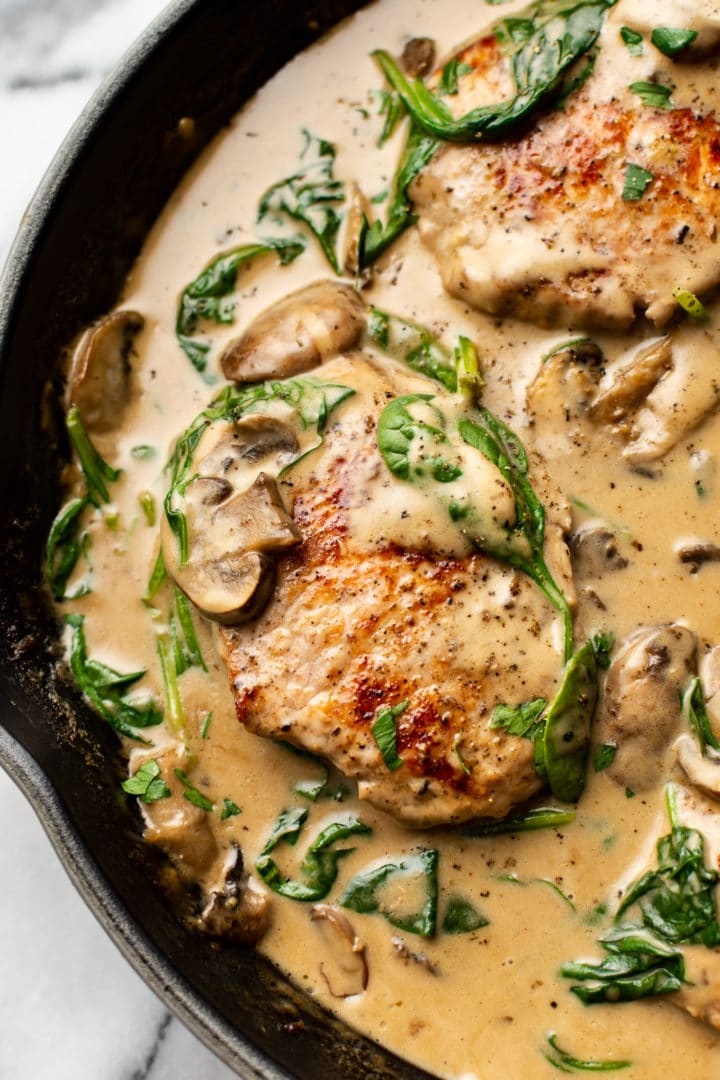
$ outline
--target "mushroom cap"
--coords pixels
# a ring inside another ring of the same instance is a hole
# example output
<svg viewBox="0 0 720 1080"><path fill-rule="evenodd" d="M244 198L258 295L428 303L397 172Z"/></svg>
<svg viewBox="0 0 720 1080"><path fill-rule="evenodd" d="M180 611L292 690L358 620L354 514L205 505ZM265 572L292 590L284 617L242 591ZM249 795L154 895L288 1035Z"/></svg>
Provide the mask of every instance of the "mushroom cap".
<svg viewBox="0 0 720 1080"><path fill-rule="evenodd" d="M117 429L122 421L124 410L130 400L130 367L129 358L135 337L145 324L143 316L132 310L121 310L107 316L83 335L74 354L69 375L69 404L78 407L85 428L91 433L101 433Z"/></svg>
<svg viewBox="0 0 720 1080"><path fill-rule="evenodd" d="M253 888L252 881L244 872L244 864L241 849L234 842L223 867L221 881L210 891L206 905L198 921L199 928L214 937L219 937L237 944L254 944L261 938L269 927L272 903L266 895Z"/></svg>
<svg viewBox="0 0 720 1080"><path fill-rule="evenodd" d="M177 501L176 508L184 514L188 533L188 559L181 563L177 540L166 517L162 521L162 543L166 567L172 578L204 616L221 624L237 624L257 618L271 597L276 577L273 557L300 543L301 534L286 511L274 478L258 468L264 466L277 471L297 454L298 444L294 431L281 420L268 415L252 414L232 423L212 427L198 445L193 478Z"/></svg>
<svg viewBox="0 0 720 1080"><path fill-rule="evenodd" d="M322 280L293 293L259 315L241 337L232 341L223 352L220 362L226 378L242 383L255 382L271 378L284 379L307 371L333 356L353 348L359 341L366 325L366 307L354 288L346 284Z"/></svg>
<svg viewBox="0 0 720 1080"><path fill-rule="evenodd" d="M350 921L343 913L333 906L325 904L318 904L311 907L310 918L320 932L323 943L322 957L319 968L332 996L336 998L345 998L362 993L368 985L368 967L364 946L360 942Z"/></svg>

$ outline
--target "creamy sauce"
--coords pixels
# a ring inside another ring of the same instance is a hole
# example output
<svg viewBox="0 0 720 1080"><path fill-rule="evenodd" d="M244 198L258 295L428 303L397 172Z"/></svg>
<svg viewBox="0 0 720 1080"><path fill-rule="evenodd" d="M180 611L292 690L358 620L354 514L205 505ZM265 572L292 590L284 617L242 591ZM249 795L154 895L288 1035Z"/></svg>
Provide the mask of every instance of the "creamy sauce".
<svg viewBox="0 0 720 1080"><path fill-rule="evenodd" d="M374 832L355 839L328 902L363 868L424 846L439 848L441 897L457 893L472 899L489 923L471 934L425 940L394 930L380 915L348 915L367 952L368 990L343 1000L333 998L317 963L322 940L305 904L275 896L272 926L260 946L297 984L357 1028L442 1077L555 1076L543 1056L549 1031L578 1058L629 1059L628 1078L654 1080L661 1070L680 1079L715 1075L720 1069L718 1034L661 999L585 1009L557 972L566 960L601 957L596 940L609 921L595 911L653 862L655 840L667 831L661 788L630 797L607 774L591 772L576 818L570 827L507 837L471 839L443 830L411 833L350 793L340 809L354 811ZM139 311L147 319L132 362L134 395L120 434L97 435L96 446L124 474L112 488L113 505L91 521L92 593L63 607L85 613L89 653L124 672L148 666L148 685L162 695L155 636L164 625L166 603L158 599L155 613L141 602L158 549L157 529L148 526L137 504L140 492L152 493L159 513L168 481L162 469L176 437L207 404L212 391L190 367L173 336L177 297L213 255L252 237L258 199L270 184L294 171L304 127L338 145L337 174L373 195L389 184L402 135L378 151L375 89L382 81L368 54L381 46L398 55L407 36L434 37L440 58L515 3L499 9L470 2L380 0L287 66L258 94L203 156L167 204L128 280L121 306ZM637 628L678 620L696 630L705 648L720 642L720 563L708 562L695 573L678 559L673 545L689 535L717 542L717 500L720 493L720 415L712 415L685 437L720 381L716 310L707 328L679 330L676 366L638 420L641 434L669 450L644 473L628 469L618 444L603 439L579 448L552 432L538 437L554 483L573 501L573 524L598 516L615 529L631 564L578 595L578 640L602 627L620 638ZM231 798L243 812L213 823L214 835L196 869L210 879L234 839L252 866L281 810L304 803L291 790L318 768L239 728L224 672L207 625L197 619L199 638L209 671L192 668L179 678L185 719L183 770L216 806ZM368 294L372 303L428 326L452 344L463 333L479 344L486 381L484 400L532 446L536 434L527 425L524 397L544 352L573 334L571 328L549 331L511 320L495 321L465 307L443 291L434 259L411 229L381 261ZM364 548L385 541L411 546L428 533L442 553L465 554L462 534L442 526L418 488L407 519L394 514L394 487L359 477L351 514L353 542ZM235 327L212 327L211 372L223 345L264 308L304 284L330 275L320 253L312 247L282 270L270 256L241 271ZM643 8L650 25L690 26L712 31L720 25L717 4L656 3ZM621 2L609 17L596 78L625 84L629 58L616 33L634 6ZM716 74L678 64L673 70L677 103L714 102ZM681 811L707 835L712 865L718 866L720 832L707 805L688 795ZM642 336L597 336L609 359L607 381L627 360ZM298 852L337 808L322 799L313 806ZM647 47L632 77L649 78L659 58ZM131 749L131 770L162 748ZM297 854L279 848L278 861L296 876ZM398 953L394 938L428 959L428 966ZM508 493L499 480L500 520L508 516ZM138 459L132 449L152 445L155 456ZM662 395L679 404L664 420ZM465 640L470 659L483 642ZM493 255L501 264L506 254L498 241ZM676 284L669 265L662 282Z"/></svg>

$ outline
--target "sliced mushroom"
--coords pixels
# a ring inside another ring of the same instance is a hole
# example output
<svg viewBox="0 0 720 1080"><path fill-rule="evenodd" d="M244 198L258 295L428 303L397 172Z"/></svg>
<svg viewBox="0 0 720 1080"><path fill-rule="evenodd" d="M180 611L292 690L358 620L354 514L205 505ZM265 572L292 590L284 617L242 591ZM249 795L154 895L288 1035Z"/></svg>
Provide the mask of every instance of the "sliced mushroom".
<svg viewBox="0 0 720 1080"><path fill-rule="evenodd" d="M227 378L243 383L272 378L285 378L307 371L333 356L356 347L367 321L365 305L353 287L342 283L321 281L292 294L259 315L243 335L229 344L221 358L222 369Z"/></svg>
<svg viewBox="0 0 720 1080"><path fill-rule="evenodd" d="M636 631L622 643L609 669L598 727L598 741L617 745L617 753L608 773L616 782L637 792L643 791L659 781L666 768L668 751L681 721L681 693L696 668L697 639L694 633L679 623Z"/></svg>
<svg viewBox="0 0 720 1080"><path fill-rule="evenodd" d="M198 921L199 928L211 936L221 938L235 944L254 944L264 935L270 924L272 905L269 897L254 887L252 878L245 874L242 854L238 844L233 844L223 868L221 881L210 891L207 903Z"/></svg>
<svg viewBox="0 0 720 1080"><path fill-rule="evenodd" d="M530 422L536 429L536 446L540 452L553 454L558 440L584 440L590 407L596 395L603 357L600 348L592 341L583 339L551 354L544 362L527 391L527 409Z"/></svg>
<svg viewBox="0 0 720 1080"><path fill-rule="evenodd" d="M355 276L360 272L360 243L366 227L366 223L371 217L367 201L358 184L354 182L350 185L346 200L345 228L343 234L342 248L343 252L342 264L347 274ZM366 270L362 277L363 284L369 280L370 273Z"/></svg>
<svg viewBox="0 0 720 1080"><path fill-rule="evenodd" d="M435 976L440 973L440 969L438 965L431 960L425 953L411 950L405 942L398 935L392 935L391 942L394 950L398 957L399 957L407 963L411 962L423 968L430 974Z"/></svg>
<svg viewBox="0 0 720 1080"><path fill-rule="evenodd" d="M720 646L716 646L704 654L700 662L699 671L705 698L706 710L711 727L716 737L720 740Z"/></svg>
<svg viewBox="0 0 720 1080"><path fill-rule="evenodd" d="M574 572L583 581L596 581L602 578L605 573L621 570L628 566L628 560L620 551L617 537L605 522L594 519L583 524L573 535L570 546Z"/></svg>
<svg viewBox="0 0 720 1080"><path fill-rule="evenodd" d="M344 914L330 905L318 904L311 909L310 917L320 933L325 948L320 965L320 971L333 997L345 998L362 993L368 985L368 967L364 947L359 940L350 922Z"/></svg>
<svg viewBox="0 0 720 1080"><path fill-rule="evenodd" d="M133 771L151 757L155 757L161 768L161 774L171 793L170 797L159 799L149 804L138 802L145 824L145 839L159 846L174 859L179 869L195 879L208 872L218 854L217 844L214 838L207 811L196 806L184 797L185 787L175 775L174 768L188 769L187 753L184 747L174 747L161 754L156 751L133 755L131 767Z"/></svg>
<svg viewBox="0 0 720 1080"><path fill-rule="evenodd" d="M709 797L720 800L720 756L712 753L709 749L704 755L700 750L697 741L692 735L686 733L679 736L674 744L677 760L692 785L700 790Z"/></svg>
<svg viewBox="0 0 720 1080"><path fill-rule="evenodd" d="M424 78L432 69L435 57L435 42L429 37L418 37L408 40L403 49L401 60L403 67L407 74L415 78Z"/></svg>
<svg viewBox="0 0 720 1080"><path fill-rule="evenodd" d="M83 336L74 354L69 375L69 403L77 407L87 430L92 434L116 430L122 421L123 413L130 400L130 356L135 336L144 326L145 320L139 313L130 310L115 312L105 318Z"/></svg>
<svg viewBox="0 0 720 1080"><path fill-rule="evenodd" d="M716 543L698 538L685 538L675 543L675 551L680 561L691 566L692 572L696 572L703 563L720 561L720 548Z"/></svg>
<svg viewBox="0 0 720 1080"><path fill-rule="evenodd" d="M298 441L290 426L273 416L251 415L207 433L197 450L197 473L173 507L184 514L188 537L188 559L181 563L178 542L165 516L162 523L163 550L167 571L203 615L223 624L237 624L257 618L271 597L275 579L274 557L298 544L302 536L284 506L274 477L257 468L262 464L276 473L298 454Z"/></svg>
<svg viewBox="0 0 720 1080"><path fill-rule="evenodd" d="M611 387L600 396L593 407L593 418L610 424L627 442L622 454L630 464L636 467L658 459L681 440L715 409L720 401L720 351L708 332L685 326L681 328L670 338L659 339L644 345L614 379Z"/></svg>
<svg viewBox="0 0 720 1080"><path fill-rule="evenodd" d="M610 387L600 394L593 403L590 412L593 419L603 423L618 425L624 423L672 365L672 350L670 337L663 337L642 345L632 358L630 362L617 373Z"/></svg>

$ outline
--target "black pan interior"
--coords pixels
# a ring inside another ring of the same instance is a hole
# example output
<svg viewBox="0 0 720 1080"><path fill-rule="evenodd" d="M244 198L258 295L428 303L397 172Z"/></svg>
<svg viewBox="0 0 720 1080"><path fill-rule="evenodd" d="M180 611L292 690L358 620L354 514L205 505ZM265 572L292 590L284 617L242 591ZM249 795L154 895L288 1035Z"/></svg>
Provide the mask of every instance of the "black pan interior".
<svg viewBox="0 0 720 1080"><path fill-rule="evenodd" d="M4 643L0 665L0 760L29 795L75 883L125 954L159 994L239 1075L272 1078L416 1078L424 1075L331 1019L252 950L215 946L188 931L153 883L160 869L151 851L140 842L137 817L119 792L120 765L115 737L56 672L58 626L41 582L44 540L62 498L58 478L67 449L57 421L58 362L63 348L83 326L110 308L153 220L194 156L246 98L290 57L359 5L351 0L329 0L301 5L291 0L177 0L117 68L69 136L26 217L0 287L0 629ZM186 115L195 118L196 137L190 141L177 135L177 121Z"/></svg>

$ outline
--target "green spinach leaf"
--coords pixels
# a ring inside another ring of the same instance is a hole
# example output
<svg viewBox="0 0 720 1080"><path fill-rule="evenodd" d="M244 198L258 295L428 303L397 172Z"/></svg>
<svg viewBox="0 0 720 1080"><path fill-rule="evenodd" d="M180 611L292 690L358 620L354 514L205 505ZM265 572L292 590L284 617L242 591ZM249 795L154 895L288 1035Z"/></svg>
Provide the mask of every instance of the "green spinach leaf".
<svg viewBox="0 0 720 1080"><path fill-rule="evenodd" d="M561 1071L569 1072L576 1071L603 1072L617 1071L630 1067L632 1062L628 1060L589 1060L577 1058L570 1054L559 1046L555 1032L548 1032L547 1037L547 1042L550 1047L550 1052L543 1051L543 1055L550 1064Z"/></svg>
<svg viewBox="0 0 720 1080"><path fill-rule="evenodd" d="M160 774L160 768L156 760L151 759L140 766L134 775L122 782L122 788L126 793L138 796L144 803L149 804L163 798L170 797L171 792Z"/></svg>
<svg viewBox="0 0 720 1080"><path fill-rule="evenodd" d="M617 0L537 0L525 9L496 23L493 27L494 34L510 61L515 88L514 97L496 104L481 106L455 120L447 105L420 80L410 82L388 52L376 50L373 55L393 90L397 93L416 126L435 139L464 142L486 137L503 137L527 121L560 90L563 78L577 60L589 52L596 43L607 12Z"/></svg>
<svg viewBox="0 0 720 1080"><path fill-rule="evenodd" d="M441 928L445 932L451 934L461 934L470 933L489 925L489 920L467 899L460 896L453 895L448 898L447 905Z"/></svg>
<svg viewBox="0 0 720 1080"><path fill-rule="evenodd" d="M437 874L439 855L437 850L430 849L381 865L357 875L351 880L340 900L340 905L350 910L363 914L379 912L393 925L406 931L428 937L434 936L436 929L438 898ZM409 914L383 904L383 893L388 884L398 877L422 877L424 896L423 903L418 911Z"/></svg>
<svg viewBox="0 0 720 1080"><path fill-rule="evenodd" d="M258 222L270 219L281 224L286 217L305 224L317 241L335 273L340 274L341 270L336 248L342 217L338 209L345 201L345 185L334 176L336 152L333 144L303 129L305 141L301 154L302 165L295 173L271 186L261 198L258 211Z"/></svg>
<svg viewBox="0 0 720 1080"><path fill-rule="evenodd" d="M181 348L199 374L205 373L210 344L192 337L200 320L211 321L220 324L227 324L233 321L236 304L229 298L235 289L240 268L256 258L267 254L276 253L282 266L288 264L304 250L304 245L297 237L287 240L270 240L247 244L218 254L183 291L180 298L176 319L176 336Z"/></svg>
<svg viewBox="0 0 720 1080"><path fill-rule="evenodd" d="M651 34L651 43L663 54L672 59L676 59L698 36L698 31L688 29L654 28Z"/></svg>
<svg viewBox="0 0 720 1080"><path fill-rule="evenodd" d="M540 807L531 810L519 817L475 822L465 826L461 830L464 836L481 837L516 833L537 830L547 828L559 828L572 822L576 812L555 807Z"/></svg>
<svg viewBox="0 0 720 1080"><path fill-rule="evenodd" d="M183 785L184 789L183 795L191 804L205 811L212 811L215 809L214 804L191 783L184 772L179 768L175 768L174 773Z"/></svg>
<svg viewBox="0 0 720 1080"><path fill-rule="evenodd" d="M406 710L408 706L408 701L404 701L392 706L386 706L379 709L376 719L370 728L388 769L395 770L402 765L403 759L397 755L397 736L396 721Z"/></svg>
<svg viewBox="0 0 720 1080"><path fill-rule="evenodd" d="M324 828L310 846L301 864L302 881L287 880L269 854L282 838L294 844L307 814L306 809L297 816L295 825L286 823L283 827L276 826L271 837L255 865L256 870L264 882L274 891L288 898L304 902L322 900L329 892L336 879L340 860L354 849L331 850L333 845L354 835L370 834L371 828L350 814Z"/></svg>

